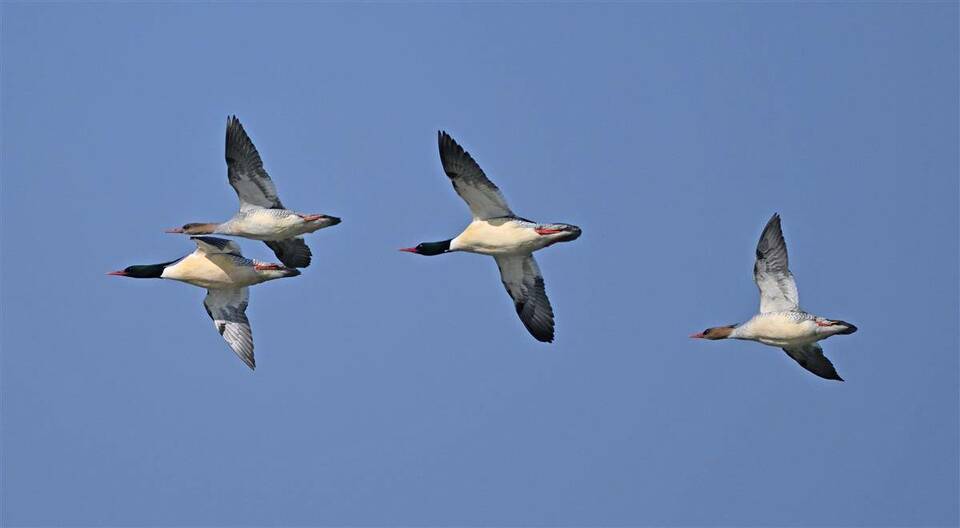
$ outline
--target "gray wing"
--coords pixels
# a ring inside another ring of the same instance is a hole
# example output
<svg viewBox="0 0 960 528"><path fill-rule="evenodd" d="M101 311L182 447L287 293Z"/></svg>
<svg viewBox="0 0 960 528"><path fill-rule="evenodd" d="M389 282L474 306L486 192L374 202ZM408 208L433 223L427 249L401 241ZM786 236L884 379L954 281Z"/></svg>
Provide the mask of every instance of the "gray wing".
<svg viewBox="0 0 960 528"><path fill-rule="evenodd" d="M208 289L204 304L208 314L213 321L216 329L235 353L251 370L255 369L254 348L251 329L245 311L248 304L248 287L230 289Z"/></svg>
<svg viewBox="0 0 960 528"><path fill-rule="evenodd" d="M444 131L438 131L439 152L444 171L451 181L456 191L468 205L475 219L486 219L514 215L498 187L489 180L474 159Z"/></svg>
<svg viewBox="0 0 960 528"><path fill-rule="evenodd" d="M191 238L196 244L199 252L207 254L230 254L242 257L242 253L238 244L233 241L216 237L204 236L192 236Z"/></svg>
<svg viewBox="0 0 960 528"><path fill-rule="evenodd" d="M544 279L532 254L523 256L495 256L501 275L502 281L507 291L514 301L518 316L530 333L538 340L544 342L552 342L554 338L554 314L545 290Z"/></svg>
<svg viewBox="0 0 960 528"><path fill-rule="evenodd" d="M258 152L239 121L235 116L231 116L227 122L225 156L228 168L228 180L237 193L242 209L249 205L282 209L283 205L278 197L275 186L270 177L263 167L262 161Z"/></svg>
<svg viewBox="0 0 960 528"><path fill-rule="evenodd" d="M824 356L822 348L816 343L812 343L804 346L784 348L785 352L805 369L822 378L830 380L844 381L838 374L830 360Z"/></svg>
<svg viewBox="0 0 960 528"><path fill-rule="evenodd" d="M296 237L277 241L265 241L265 243L275 254L278 258L286 267L297 268L303 268L309 266L312 254L310 249L307 245L302 237Z"/></svg>
<svg viewBox="0 0 960 528"><path fill-rule="evenodd" d="M799 310L798 292L794 278L788 267L788 256L785 241L783 237L779 214L774 214L767 224L761 236L756 249L756 260L754 270L754 278L760 292L760 313L783 311L794 311Z"/></svg>

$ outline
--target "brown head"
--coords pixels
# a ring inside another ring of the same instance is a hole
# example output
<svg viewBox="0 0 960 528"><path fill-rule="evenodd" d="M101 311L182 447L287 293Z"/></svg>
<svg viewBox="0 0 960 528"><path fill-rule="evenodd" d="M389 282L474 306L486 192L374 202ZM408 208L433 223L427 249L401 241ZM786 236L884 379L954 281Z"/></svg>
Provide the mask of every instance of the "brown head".
<svg viewBox="0 0 960 528"><path fill-rule="evenodd" d="M729 337L736 325L725 326L708 328L702 332L690 335L691 338L698 338L712 340L716 340L725 339Z"/></svg>
<svg viewBox="0 0 960 528"><path fill-rule="evenodd" d="M168 233L184 234L193 235L202 235L215 233L218 226L218 224L212 223L188 223L179 228L174 228L165 231Z"/></svg>

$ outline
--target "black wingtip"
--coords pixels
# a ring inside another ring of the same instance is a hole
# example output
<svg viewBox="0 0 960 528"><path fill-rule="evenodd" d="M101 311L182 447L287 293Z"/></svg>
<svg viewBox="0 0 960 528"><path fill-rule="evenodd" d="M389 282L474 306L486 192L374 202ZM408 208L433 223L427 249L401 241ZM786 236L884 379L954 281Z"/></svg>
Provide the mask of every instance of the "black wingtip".
<svg viewBox="0 0 960 528"><path fill-rule="evenodd" d="M759 238L755 252L755 256L758 261L765 258L765 253L774 247L781 245L785 247L786 243L783 235L779 213L774 213L765 226Z"/></svg>
<svg viewBox="0 0 960 528"><path fill-rule="evenodd" d="M441 157L449 153L460 153L463 149L445 130L438 130L438 146Z"/></svg>
<svg viewBox="0 0 960 528"><path fill-rule="evenodd" d="M441 130L438 133L438 149L440 158L445 174L452 179L457 177L458 169L462 162L461 160L469 160L474 163L471 156L445 131Z"/></svg>
<svg viewBox="0 0 960 528"><path fill-rule="evenodd" d="M764 232L772 228L780 229L781 223L781 218L779 213L775 212L768 221L765 227Z"/></svg>

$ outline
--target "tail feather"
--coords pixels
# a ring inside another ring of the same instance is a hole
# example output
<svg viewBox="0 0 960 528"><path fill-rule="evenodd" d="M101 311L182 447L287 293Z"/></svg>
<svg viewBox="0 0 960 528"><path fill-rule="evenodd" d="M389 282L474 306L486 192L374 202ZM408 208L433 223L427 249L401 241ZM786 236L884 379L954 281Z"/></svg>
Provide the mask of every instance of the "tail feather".
<svg viewBox="0 0 960 528"><path fill-rule="evenodd" d="M845 329L837 333L837 335L847 335L855 333L859 329L855 325L841 320L836 320L835 323L846 327Z"/></svg>

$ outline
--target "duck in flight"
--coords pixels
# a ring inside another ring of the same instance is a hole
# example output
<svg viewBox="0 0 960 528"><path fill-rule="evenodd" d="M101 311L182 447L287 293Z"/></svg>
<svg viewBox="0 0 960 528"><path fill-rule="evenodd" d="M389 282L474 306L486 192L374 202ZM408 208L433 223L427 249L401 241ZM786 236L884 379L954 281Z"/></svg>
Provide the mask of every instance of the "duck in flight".
<svg viewBox="0 0 960 528"><path fill-rule="evenodd" d="M756 341L768 345L781 348L801 366L816 375L829 380L843 381L817 342L832 336L852 334L857 331L857 326L841 320L832 320L805 312L799 307L798 292L794 278L788 267L788 256L779 215L774 213L763 231L757 246L754 270L754 279L760 291L760 312L742 324L709 328L689 337L712 340L727 339L739 339Z"/></svg>
<svg viewBox="0 0 960 528"><path fill-rule="evenodd" d="M445 132L438 132L439 153L444 171L451 181L455 190L471 209L472 222L455 238L437 242L423 242L414 247L400 250L428 256L461 251L493 256L499 268L503 284L514 302L518 316L532 336L541 342L552 342L554 338L554 314L546 293L542 275L532 253L559 242L568 242L576 239L582 234L579 227L567 224L542 224L516 216L510 208L498 187L491 182L471 156Z"/></svg>
<svg viewBox="0 0 960 528"><path fill-rule="evenodd" d="M311 261L311 252L301 235L341 223L341 218L320 214L305 214L286 209L279 199L275 185L263 166L259 153L238 119L232 116L228 119L226 133L226 159L228 170L228 181L237 193L240 203L239 211L230 219L222 223L188 223L179 228L169 229L167 233L180 233L193 235L219 234L236 236L264 241L286 267L307 267Z"/></svg>
<svg viewBox="0 0 960 528"><path fill-rule="evenodd" d="M251 369L255 369L254 348L250 325L245 313L248 303L248 286L271 280L300 275L298 270L275 264L257 262L243 257L239 247L235 242L215 237L197 236L192 237L198 248L192 253L179 259L161 264L129 266L123 270L107 273L111 275L138 278L155 278L176 280L207 289L204 305L218 332L241 360Z"/></svg>

